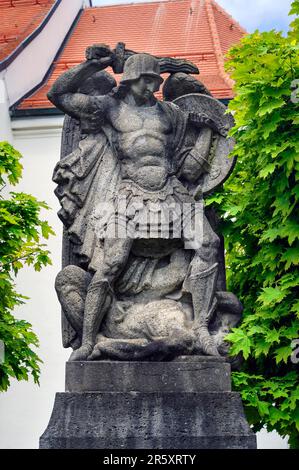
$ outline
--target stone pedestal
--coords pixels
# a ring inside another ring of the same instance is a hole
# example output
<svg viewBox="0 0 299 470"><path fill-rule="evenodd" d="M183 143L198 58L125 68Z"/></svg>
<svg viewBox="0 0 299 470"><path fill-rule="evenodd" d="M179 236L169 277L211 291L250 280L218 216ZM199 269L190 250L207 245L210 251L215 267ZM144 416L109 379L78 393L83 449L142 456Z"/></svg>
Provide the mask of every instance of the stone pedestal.
<svg viewBox="0 0 299 470"><path fill-rule="evenodd" d="M179 358L171 362L114 362L108 361L86 362L67 362L66 367L66 393L57 393L51 418L48 427L40 439L40 448L48 448L115 449L120 448L137 449L141 448L154 449L241 449L256 448L256 439L245 418L240 395L231 391L230 365L221 358L193 356Z"/></svg>

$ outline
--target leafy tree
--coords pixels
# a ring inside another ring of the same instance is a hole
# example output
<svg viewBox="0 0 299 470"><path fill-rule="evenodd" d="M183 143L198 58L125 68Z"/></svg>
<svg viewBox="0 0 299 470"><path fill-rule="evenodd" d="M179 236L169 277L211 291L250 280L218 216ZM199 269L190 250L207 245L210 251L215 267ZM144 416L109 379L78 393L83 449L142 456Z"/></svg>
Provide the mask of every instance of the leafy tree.
<svg viewBox="0 0 299 470"><path fill-rule="evenodd" d="M14 279L20 269L25 265L32 265L36 271L40 271L43 266L50 264L49 252L41 242L42 237L46 239L54 233L46 221L40 220L39 216L41 208L49 209L46 203L39 201L31 195L19 192L12 192L3 196L3 190L7 184L16 185L22 176L22 166L20 162L21 155L7 142L0 142L0 275L0 339L5 345L5 360L0 366L0 391L6 391L10 384L10 378L14 377L18 380L28 380L30 373L37 384L40 372L39 364L41 361L32 348L38 346L38 340L32 329L32 325L24 320L19 320L14 317L12 312L15 307L25 302L26 297L16 292L15 288Z"/></svg>
<svg viewBox="0 0 299 470"><path fill-rule="evenodd" d="M299 77L299 21L297 15L287 37L275 31L261 33L257 31L243 38L241 42L229 51L227 68L235 82L236 96L228 106L234 115L235 125L230 134L237 140L233 153L238 159L233 175L219 192L210 197L208 204L213 204L221 216L222 230L226 238L228 277L229 289L238 295L244 306L243 323L226 337L232 343L231 354L242 354L244 359L240 371L232 373L234 389L240 392L248 419L256 432L265 426L268 431L276 430L281 436L288 436L290 447L299 448L299 377L294 350L295 342L299 337L299 218L299 100L293 87ZM299 14L299 0L292 3L292 14Z"/></svg>

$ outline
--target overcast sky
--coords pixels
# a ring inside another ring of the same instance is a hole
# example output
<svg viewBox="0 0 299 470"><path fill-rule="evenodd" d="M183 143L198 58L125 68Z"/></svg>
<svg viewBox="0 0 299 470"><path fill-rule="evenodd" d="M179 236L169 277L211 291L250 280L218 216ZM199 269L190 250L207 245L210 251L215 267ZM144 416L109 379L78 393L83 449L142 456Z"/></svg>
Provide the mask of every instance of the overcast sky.
<svg viewBox="0 0 299 470"><path fill-rule="evenodd" d="M262 31L273 29L287 31L290 20L288 14L292 0L217 0L220 5L224 8L249 32L259 29ZM93 0L93 5L97 6L126 3L144 3L151 0Z"/></svg>

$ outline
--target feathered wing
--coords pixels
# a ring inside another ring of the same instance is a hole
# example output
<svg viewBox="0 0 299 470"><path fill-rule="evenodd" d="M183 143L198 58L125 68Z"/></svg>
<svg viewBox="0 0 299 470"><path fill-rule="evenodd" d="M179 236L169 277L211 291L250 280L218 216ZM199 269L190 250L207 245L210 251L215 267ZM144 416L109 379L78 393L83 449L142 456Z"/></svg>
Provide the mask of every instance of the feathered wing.
<svg viewBox="0 0 299 470"><path fill-rule="evenodd" d="M61 153L60 158L62 160L70 154L71 154L78 144L80 140L81 133L80 128L80 122L70 116L65 115L62 131L61 146ZM69 239L65 226L63 226L62 253L62 268L63 268L71 264L77 264L72 243ZM65 348L69 347L76 338L77 334L68 321L63 311L61 313L62 343Z"/></svg>
<svg viewBox="0 0 299 470"><path fill-rule="evenodd" d="M80 141L81 133L80 126L80 122L72 117L67 115L65 115L62 132L61 145L61 153L60 158L62 160L73 152L78 146ZM62 256L62 269L68 265L73 264L77 265L78 264L75 259L74 248L72 243L69 239L65 226L63 226Z"/></svg>
<svg viewBox="0 0 299 470"><path fill-rule="evenodd" d="M61 203L61 208L58 214L64 225L63 244L63 267L72 264L76 265L86 270L95 271L102 259L102 249L101 240L97 239L94 227L94 212L99 205L111 201L115 195L120 179L120 173L119 164L113 152L106 133L101 129L97 134L81 135L79 123L68 115L65 119L63 130L61 159L54 168L53 180L57 185L55 193ZM62 314L62 327L63 347L70 347L76 339L76 332L69 323L64 314Z"/></svg>

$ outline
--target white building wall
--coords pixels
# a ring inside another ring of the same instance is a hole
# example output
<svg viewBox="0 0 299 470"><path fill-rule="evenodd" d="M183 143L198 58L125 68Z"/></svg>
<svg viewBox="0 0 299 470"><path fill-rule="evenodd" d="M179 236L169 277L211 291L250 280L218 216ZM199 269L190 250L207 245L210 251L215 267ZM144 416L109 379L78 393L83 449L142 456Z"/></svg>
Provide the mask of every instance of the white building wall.
<svg viewBox="0 0 299 470"><path fill-rule="evenodd" d="M27 266L19 275L17 281L17 290L31 299L15 311L17 317L25 319L31 323L40 341L39 355L43 361L40 388L31 381L23 382L12 381L12 386L7 393L0 394L0 448L37 448L39 437L47 426L53 404L56 391L64 391L64 364L70 354L69 350L64 350L61 343L60 322L60 306L57 300L54 285L55 276L60 269L61 261L61 251L62 227L56 215L58 208L58 202L53 193L55 185L51 180L53 169L59 157L62 117L18 120L13 123L14 145L23 155L22 163L24 167L22 180L16 190L31 193L39 199L46 201L52 210L42 212L43 218L47 219L56 232L56 237L51 237L47 245L51 252L53 265L45 268L39 274Z"/></svg>
<svg viewBox="0 0 299 470"><path fill-rule="evenodd" d="M48 220L57 235L49 240L48 245L52 255L53 265L44 269L39 274L26 267L19 275L17 281L18 291L30 297L25 305L18 308L15 313L17 317L29 320L40 341L39 355L43 361L40 388L31 382L18 382L12 379L12 385L7 393L0 394L0 448L4 449L23 448L37 448L39 438L47 426L53 406L56 391L64 391L64 368L71 351L63 349L61 342L60 319L60 308L54 288L55 275L60 271L61 259L62 225L56 215L59 205L57 200L53 193L55 185L51 180L54 166L59 158L62 117L53 117L44 118L29 118L13 121L14 146L22 153L24 170L22 182L17 189L30 193L49 204L52 210L43 212L44 218ZM276 434L263 432L258 434L258 448L287 448L287 443Z"/></svg>
<svg viewBox="0 0 299 470"><path fill-rule="evenodd" d="M12 138L11 123L9 112L8 98L7 93L6 84L4 80L0 78L0 141L7 141L12 142L13 136Z"/></svg>

